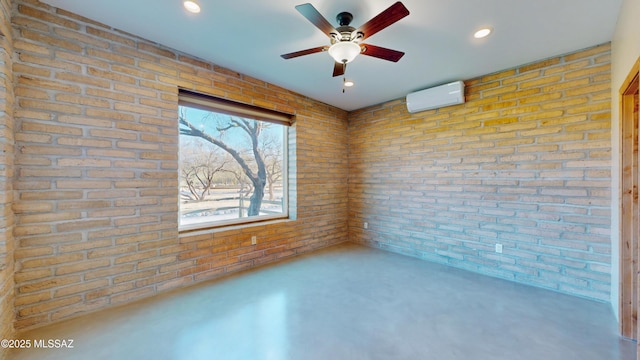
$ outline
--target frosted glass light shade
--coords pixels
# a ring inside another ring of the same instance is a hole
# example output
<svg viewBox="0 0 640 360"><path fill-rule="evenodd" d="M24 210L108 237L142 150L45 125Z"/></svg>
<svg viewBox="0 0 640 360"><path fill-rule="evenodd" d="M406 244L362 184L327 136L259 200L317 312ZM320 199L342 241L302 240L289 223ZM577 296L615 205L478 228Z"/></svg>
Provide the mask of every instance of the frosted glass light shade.
<svg viewBox="0 0 640 360"><path fill-rule="evenodd" d="M342 41L334 44L329 48L328 53L336 62L341 63L348 63L354 60L357 55L362 51L359 45L353 42L347 41Z"/></svg>

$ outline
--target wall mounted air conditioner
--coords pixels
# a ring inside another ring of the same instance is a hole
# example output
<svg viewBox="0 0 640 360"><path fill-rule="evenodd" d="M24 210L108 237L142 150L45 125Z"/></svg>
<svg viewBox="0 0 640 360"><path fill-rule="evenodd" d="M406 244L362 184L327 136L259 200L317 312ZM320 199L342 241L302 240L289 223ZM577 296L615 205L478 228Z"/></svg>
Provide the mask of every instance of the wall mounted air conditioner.
<svg viewBox="0 0 640 360"><path fill-rule="evenodd" d="M454 82L431 88L411 93L407 95L406 100L407 109L411 113L458 104L464 103L464 82L461 81Z"/></svg>

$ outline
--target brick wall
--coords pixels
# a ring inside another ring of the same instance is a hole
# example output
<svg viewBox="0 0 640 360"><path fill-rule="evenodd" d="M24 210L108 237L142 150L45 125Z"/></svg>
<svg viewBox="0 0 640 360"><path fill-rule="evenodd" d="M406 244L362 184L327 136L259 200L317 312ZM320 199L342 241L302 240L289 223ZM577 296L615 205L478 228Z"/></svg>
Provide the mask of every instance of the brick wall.
<svg viewBox="0 0 640 360"><path fill-rule="evenodd" d="M12 56L13 50L11 28L11 0L0 0L0 339L12 338L14 314L13 301L13 282L14 264L13 255L14 241L13 237L14 219L12 208L14 196L13 186L14 166L14 148L13 91ZM5 349L0 349L0 360L6 357Z"/></svg>
<svg viewBox="0 0 640 360"><path fill-rule="evenodd" d="M353 241L474 271L585 297L608 301L611 283L610 236L610 45L601 46L466 81L466 104L413 114L407 113L404 100L393 101L351 113L349 117L349 237ZM504 245L503 254L494 252L496 242ZM369 230L363 229L363 222L369 222Z"/></svg>
<svg viewBox="0 0 640 360"><path fill-rule="evenodd" d="M17 313L16 328L26 328L45 324L248 268L347 240L347 130L346 113L272 85L191 57L32 0L18 1L14 19L15 47L17 171L15 308ZM187 235L178 233L177 144L178 139L177 104L178 87L298 114L291 132L291 185L294 220ZM258 246L250 245L250 235L258 235Z"/></svg>
<svg viewBox="0 0 640 360"><path fill-rule="evenodd" d="M31 0L19 0L13 20L15 59L11 73L11 43L3 38L0 77L15 83L16 200L9 181L5 181L2 221L12 224L11 206L15 213L15 256L11 231L2 232L0 258L5 259L0 281L11 285L14 256L16 328L38 326L281 259L346 239L479 272L586 297L607 300L610 288L610 100L609 45L603 46L467 81L467 104L409 115L401 99L348 114L291 92ZM179 87L298 114L290 142L292 220L199 233L179 234L177 227L177 91ZM10 144L0 163L9 174L13 168L13 116L2 116L3 145ZM13 290L4 286L1 296L3 316L13 317ZM12 88L5 86L4 106L12 104ZM504 244L504 254L498 255L493 250L496 243ZM258 235L259 245L250 246L250 235ZM0 0L5 10L10 8L9 0ZM366 220L370 229L361 229Z"/></svg>

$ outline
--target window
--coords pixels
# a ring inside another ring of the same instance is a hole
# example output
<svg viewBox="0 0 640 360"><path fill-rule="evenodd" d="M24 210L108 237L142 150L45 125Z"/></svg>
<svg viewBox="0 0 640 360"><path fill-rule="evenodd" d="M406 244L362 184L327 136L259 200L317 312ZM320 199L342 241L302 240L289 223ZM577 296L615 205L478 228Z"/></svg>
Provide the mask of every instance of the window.
<svg viewBox="0 0 640 360"><path fill-rule="evenodd" d="M287 217L288 200L287 181L287 138L291 116L256 107L201 95L181 90L179 98L179 194L180 230L189 230Z"/></svg>

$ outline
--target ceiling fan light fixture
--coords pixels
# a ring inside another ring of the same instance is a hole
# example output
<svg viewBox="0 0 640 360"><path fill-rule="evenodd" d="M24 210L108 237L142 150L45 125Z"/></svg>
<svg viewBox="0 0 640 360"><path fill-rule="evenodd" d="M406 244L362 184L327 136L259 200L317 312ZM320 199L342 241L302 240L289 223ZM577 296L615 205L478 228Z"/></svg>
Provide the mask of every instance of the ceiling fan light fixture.
<svg viewBox="0 0 640 360"><path fill-rule="evenodd" d="M346 87L350 87L354 86L354 82L351 80L346 80L345 78L344 82L344 86Z"/></svg>
<svg viewBox="0 0 640 360"><path fill-rule="evenodd" d="M192 13L199 13L201 10L200 6L196 0L185 0L184 2L183 0L183 5L186 10Z"/></svg>
<svg viewBox="0 0 640 360"><path fill-rule="evenodd" d="M338 63L348 63L354 60L357 55L360 54L361 50L360 46L354 42L348 41L342 41L332 44L328 51L329 55Z"/></svg>

